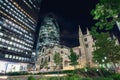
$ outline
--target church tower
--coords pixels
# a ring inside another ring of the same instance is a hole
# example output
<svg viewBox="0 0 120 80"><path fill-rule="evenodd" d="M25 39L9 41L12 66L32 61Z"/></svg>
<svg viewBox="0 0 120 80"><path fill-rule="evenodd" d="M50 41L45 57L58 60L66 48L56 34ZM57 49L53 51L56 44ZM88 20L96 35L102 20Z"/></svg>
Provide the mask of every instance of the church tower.
<svg viewBox="0 0 120 80"><path fill-rule="evenodd" d="M87 27L87 29L86 33L87 31L86 36L85 34L83 40L84 38L84 44L86 55L87 61L87 65L91 67L93 64L92 59L92 55L94 42L91 34L90 33L89 29Z"/></svg>
<svg viewBox="0 0 120 80"><path fill-rule="evenodd" d="M79 50L81 54L80 60L81 66L81 67L85 67L87 63L87 58L85 49L84 40L83 42L84 38L83 40L84 36L80 27L79 25L79 42L80 44L79 49L81 50Z"/></svg>
<svg viewBox="0 0 120 80"><path fill-rule="evenodd" d="M92 57L93 48L94 42L91 34L90 33L89 29L87 27L86 33L84 36L80 27L79 25L79 39L80 47L81 55L81 59L82 65L83 63L85 67L86 66L92 67L93 66Z"/></svg>

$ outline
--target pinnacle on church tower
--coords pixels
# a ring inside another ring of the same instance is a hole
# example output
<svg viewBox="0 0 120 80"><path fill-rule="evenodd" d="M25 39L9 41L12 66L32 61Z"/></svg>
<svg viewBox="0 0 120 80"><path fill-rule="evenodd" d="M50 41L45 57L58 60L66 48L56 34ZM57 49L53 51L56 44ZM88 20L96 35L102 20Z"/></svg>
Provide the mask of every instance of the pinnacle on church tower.
<svg viewBox="0 0 120 80"><path fill-rule="evenodd" d="M112 35L113 39L116 39L116 45L119 45L119 42L117 38L113 33Z"/></svg>
<svg viewBox="0 0 120 80"><path fill-rule="evenodd" d="M113 39L116 39L116 36L113 34L112 33Z"/></svg>
<svg viewBox="0 0 120 80"><path fill-rule="evenodd" d="M79 37L82 37L83 35L82 31L80 27L80 24L79 27Z"/></svg>
<svg viewBox="0 0 120 80"><path fill-rule="evenodd" d="M90 35L90 32L88 28L87 29L87 35Z"/></svg>
<svg viewBox="0 0 120 80"><path fill-rule="evenodd" d="M84 44L83 39L83 35L82 31L80 27L80 24L79 27L79 40L80 46L82 46L83 48Z"/></svg>

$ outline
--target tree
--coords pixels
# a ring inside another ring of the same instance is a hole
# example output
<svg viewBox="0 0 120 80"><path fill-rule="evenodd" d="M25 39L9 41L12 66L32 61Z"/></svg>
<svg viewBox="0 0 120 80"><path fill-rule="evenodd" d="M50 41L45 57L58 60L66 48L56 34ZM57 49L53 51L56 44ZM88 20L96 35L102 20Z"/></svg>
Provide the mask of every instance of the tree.
<svg viewBox="0 0 120 80"><path fill-rule="evenodd" d="M105 63L103 64L110 63L114 64L115 69L116 68L115 63L118 63L120 60L119 56L120 58L120 45L116 45L115 42L116 44L116 39L111 39L109 33L101 33L97 35L96 38L95 47L94 45L95 49L93 52L93 60L98 62L98 63L102 64Z"/></svg>
<svg viewBox="0 0 120 80"><path fill-rule="evenodd" d="M77 59L78 60L79 59L79 55L76 54L73 50L74 49L70 49L70 55L67 57L70 59L71 63L72 66L73 64L74 68L75 69L76 69L76 65L78 65Z"/></svg>
<svg viewBox="0 0 120 80"><path fill-rule="evenodd" d="M53 55L54 63L57 65L55 66L59 68L57 69L61 69L60 68L62 64L62 56L59 54L61 53L55 52L54 57ZM58 76L58 80L60 80L59 76ZM58 71L58 75L59 75L59 70Z"/></svg>
<svg viewBox="0 0 120 80"><path fill-rule="evenodd" d="M92 35L96 38L95 46L96 50L93 53L93 59L100 63L104 63L102 62L106 63L111 62L114 64L118 62L119 60L120 62L119 56L120 58L120 46L116 45L115 44L115 39L112 40L108 39L110 37L108 33L104 33L103 32L105 29L105 32L107 32L113 28L117 21L119 22L120 20L120 0L100 0L100 1L96 6L96 8L91 11L91 13L93 16L94 20L96 20L96 24L92 27L92 32L91 30ZM103 58L107 59L105 60L105 62ZM102 33L98 33L98 31L100 32Z"/></svg>
<svg viewBox="0 0 120 80"><path fill-rule="evenodd" d="M40 65L40 70L46 68L47 68L48 71L48 63L46 59L45 59L43 60L42 61ZM43 74L42 73L44 73L44 71L41 72L41 76L41 78Z"/></svg>
<svg viewBox="0 0 120 80"><path fill-rule="evenodd" d="M94 20L97 20L97 22L94 27L95 27L94 30L95 28L98 29L96 28L101 29L109 30L113 28L116 23L116 21L120 21L120 16L119 18L120 12L120 0L100 0L100 1L96 6L96 8L91 11L91 13L93 16Z"/></svg>
<svg viewBox="0 0 120 80"><path fill-rule="evenodd" d="M60 54L60 53L55 52L55 54L53 58L54 58L54 62L56 65L56 67L60 67L62 64L62 58Z"/></svg>

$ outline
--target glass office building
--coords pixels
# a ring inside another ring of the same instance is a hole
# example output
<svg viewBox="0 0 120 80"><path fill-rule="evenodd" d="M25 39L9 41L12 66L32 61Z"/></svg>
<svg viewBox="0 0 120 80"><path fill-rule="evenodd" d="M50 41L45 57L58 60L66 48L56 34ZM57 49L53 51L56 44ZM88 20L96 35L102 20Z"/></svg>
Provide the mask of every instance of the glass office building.
<svg viewBox="0 0 120 80"><path fill-rule="evenodd" d="M40 7L39 9L39 5L41 1L42 0L0 0L0 60L8 61L13 62L31 63L34 63L32 56L33 49L35 37L35 31L37 23L38 18L38 14Z"/></svg>
<svg viewBox="0 0 120 80"><path fill-rule="evenodd" d="M55 17L54 14L50 13L47 15L46 15L41 24L40 31L39 32L39 36L37 44L37 48L36 51L37 55L40 55L44 53L44 49L47 48L54 47L55 45L59 45L60 39L60 33L59 26Z"/></svg>

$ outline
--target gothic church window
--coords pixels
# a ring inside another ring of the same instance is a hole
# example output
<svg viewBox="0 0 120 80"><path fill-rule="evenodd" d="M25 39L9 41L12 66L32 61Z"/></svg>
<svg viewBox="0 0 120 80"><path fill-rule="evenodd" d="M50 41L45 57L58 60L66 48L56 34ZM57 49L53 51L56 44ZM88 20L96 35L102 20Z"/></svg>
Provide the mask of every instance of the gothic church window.
<svg viewBox="0 0 120 80"><path fill-rule="evenodd" d="M87 40L87 38L84 38L85 43Z"/></svg>
<svg viewBox="0 0 120 80"><path fill-rule="evenodd" d="M85 44L85 47L88 48L90 46L87 44Z"/></svg>
<svg viewBox="0 0 120 80"><path fill-rule="evenodd" d="M43 57L41 60L41 63L43 63Z"/></svg>
<svg viewBox="0 0 120 80"><path fill-rule="evenodd" d="M48 58L48 62L50 62L50 55Z"/></svg>
<svg viewBox="0 0 120 80"><path fill-rule="evenodd" d="M63 52L64 51L61 51L61 55Z"/></svg>
<svg viewBox="0 0 120 80"><path fill-rule="evenodd" d="M79 56L82 56L81 51L81 49L79 49Z"/></svg>

